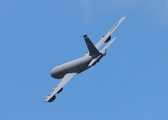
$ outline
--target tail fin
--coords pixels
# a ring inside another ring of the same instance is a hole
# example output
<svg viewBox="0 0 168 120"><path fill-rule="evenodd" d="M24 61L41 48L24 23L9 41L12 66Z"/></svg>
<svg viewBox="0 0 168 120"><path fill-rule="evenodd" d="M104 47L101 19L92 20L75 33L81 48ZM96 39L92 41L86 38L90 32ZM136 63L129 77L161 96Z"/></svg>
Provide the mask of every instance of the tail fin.
<svg viewBox="0 0 168 120"><path fill-rule="evenodd" d="M85 41L89 51L89 55L94 55L99 53L99 51L97 49L88 37L87 35L83 35L83 37Z"/></svg>

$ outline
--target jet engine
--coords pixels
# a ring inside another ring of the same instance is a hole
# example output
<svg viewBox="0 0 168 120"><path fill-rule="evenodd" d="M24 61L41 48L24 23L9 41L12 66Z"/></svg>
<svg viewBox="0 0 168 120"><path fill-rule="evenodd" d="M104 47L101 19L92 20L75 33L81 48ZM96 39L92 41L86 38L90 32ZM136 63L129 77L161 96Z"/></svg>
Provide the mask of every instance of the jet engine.
<svg viewBox="0 0 168 120"><path fill-rule="evenodd" d="M62 88L56 93L58 94L62 92L63 88ZM53 89L53 91L54 91L57 86L56 85Z"/></svg>
<svg viewBox="0 0 168 120"><path fill-rule="evenodd" d="M110 36L106 39L105 43L109 41L110 39L111 41L111 36ZM103 35L102 37L104 37Z"/></svg>
<svg viewBox="0 0 168 120"><path fill-rule="evenodd" d="M47 101L49 102L53 102L56 98L55 94L50 100Z"/></svg>
<svg viewBox="0 0 168 120"><path fill-rule="evenodd" d="M62 88L56 93L58 94L62 92L63 88Z"/></svg>

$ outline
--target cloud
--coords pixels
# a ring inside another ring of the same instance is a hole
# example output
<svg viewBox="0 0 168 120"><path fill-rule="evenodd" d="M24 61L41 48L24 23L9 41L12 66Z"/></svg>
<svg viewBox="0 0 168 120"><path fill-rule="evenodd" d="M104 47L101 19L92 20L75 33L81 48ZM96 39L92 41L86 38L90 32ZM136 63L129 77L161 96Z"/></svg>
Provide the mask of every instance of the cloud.
<svg viewBox="0 0 168 120"><path fill-rule="evenodd" d="M83 13L85 17L86 20L87 18L87 20L91 18L92 12L92 5L91 0L81 0L81 5L83 8Z"/></svg>
<svg viewBox="0 0 168 120"><path fill-rule="evenodd" d="M119 13L127 14L125 13L127 12L141 12L139 11L145 12L154 16L155 18L160 19L167 19L168 21L168 0L133 0L106 0L102 1L92 0L80 0L80 1L82 12L84 19L88 21L89 20L96 14L102 14L106 12L107 11L119 11Z"/></svg>
<svg viewBox="0 0 168 120"><path fill-rule="evenodd" d="M82 0L81 2L82 6L86 9L90 9L91 7L91 0Z"/></svg>
<svg viewBox="0 0 168 120"><path fill-rule="evenodd" d="M112 1L108 1L111 2L111 5L120 6L124 6L129 5L127 6L131 5L135 5L138 1L139 0L116 0Z"/></svg>
<svg viewBox="0 0 168 120"><path fill-rule="evenodd" d="M148 9L153 15L159 19L159 18L162 19L168 20L168 0L158 0L154 1L152 0L148 0L147 6L148 4Z"/></svg>
<svg viewBox="0 0 168 120"><path fill-rule="evenodd" d="M136 4L138 0L106 0L102 1L92 0L81 0L81 4L86 16L90 17L94 14L100 13L104 13L104 11L107 11L117 9L121 9L130 8L130 6L135 6L135 4Z"/></svg>

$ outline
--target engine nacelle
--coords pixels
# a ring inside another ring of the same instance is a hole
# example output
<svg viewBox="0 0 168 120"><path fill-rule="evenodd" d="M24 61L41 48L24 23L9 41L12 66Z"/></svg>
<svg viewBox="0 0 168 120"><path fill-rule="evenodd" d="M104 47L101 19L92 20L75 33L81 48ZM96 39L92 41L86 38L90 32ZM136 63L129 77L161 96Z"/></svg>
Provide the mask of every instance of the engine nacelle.
<svg viewBox="0 0 168 120"><path fill-rule="evenodd" d="M58 94L62 92L63 88L62 88L56 93ZM53 89L53 91L54 91L57 86L56 85Z"/></svg>
<svg viewBox="0 0 168 120"><path fill-rule="evenodd" d="M62 92L63 88L62 88L56 93L58 94Z"/></svg>
<svg viewBox="0 0 168 120"><path fill-rule="evenodd" d="M50 100L47 101L49 102L53 102L56 98L55 94Z"/></svg>
<svg viewBox="0 0 168 120"><path fill-rule="evenodd" d="M110 39L111 41L111 36L110 36L106 39L105 43L109 41ZM103 35L102 37L104 37Z"/></svg>
<svg viewBox="0 0 168 120"><path fill-rule="evenodd" d="M106 39L105 43L109 41L110 39L111 41L111 36L110 36Z"/></svg>

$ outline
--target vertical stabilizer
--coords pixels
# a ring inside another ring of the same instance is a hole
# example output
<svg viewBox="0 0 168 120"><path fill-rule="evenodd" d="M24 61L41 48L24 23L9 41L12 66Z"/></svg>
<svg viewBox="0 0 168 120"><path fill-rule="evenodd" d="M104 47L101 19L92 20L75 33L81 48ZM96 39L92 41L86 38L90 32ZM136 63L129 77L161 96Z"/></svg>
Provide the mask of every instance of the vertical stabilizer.
<svg viewBox="0 0 168 120"><path fill-rule="evenodd" d="M97 49L88 37L89 36L85 35L83 37L86 43L87 47L89 51L89 55L94 55L99 53L99 51Z"/></svg>

